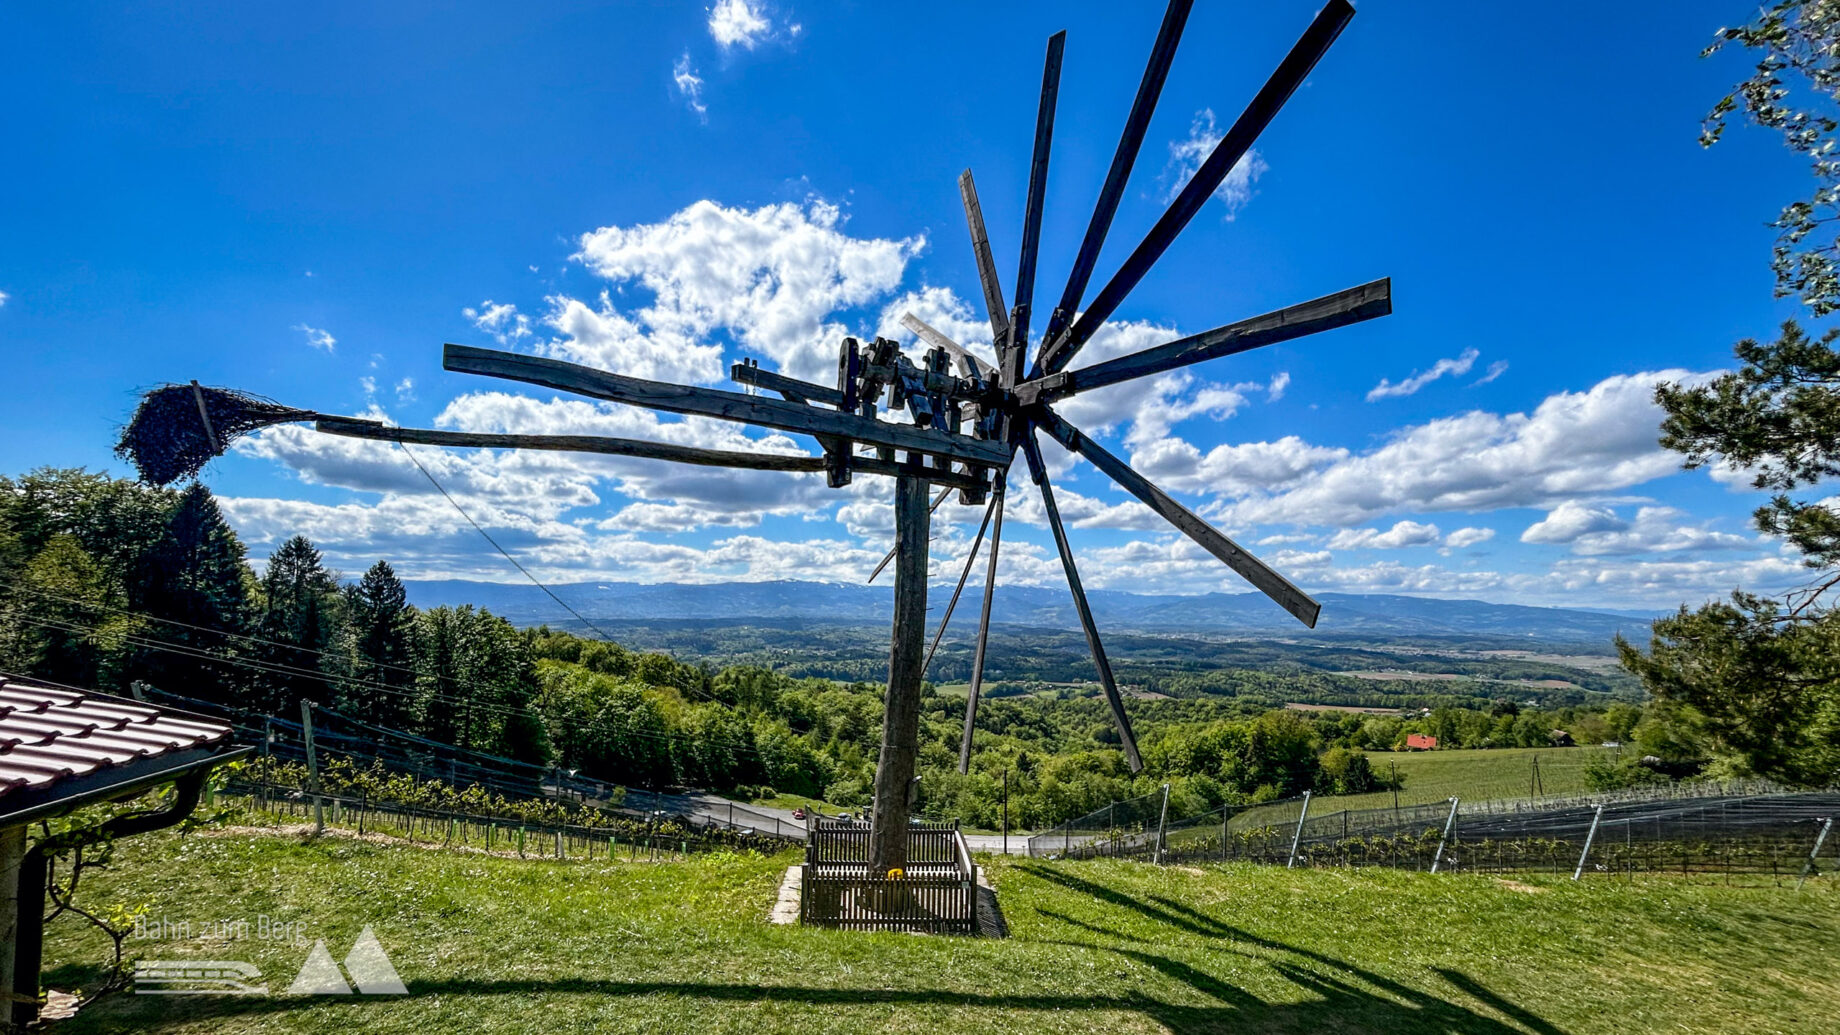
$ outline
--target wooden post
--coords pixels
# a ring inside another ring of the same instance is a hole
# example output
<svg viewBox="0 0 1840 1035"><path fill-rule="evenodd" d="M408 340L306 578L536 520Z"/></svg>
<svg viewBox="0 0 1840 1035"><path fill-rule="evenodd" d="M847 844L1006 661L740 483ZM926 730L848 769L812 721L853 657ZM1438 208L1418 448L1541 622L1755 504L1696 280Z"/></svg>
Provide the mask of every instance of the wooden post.
<svg viewBox="0 0 1840 1035"><path fill-rule="evenodd" d="M42 888L20 888L20 869L27 845L26 827L19 825L0 830L0 997L0 1003L11 1003L14 993L37 995L36 983L29 988L15 988L16 948L20 916L23 911L41 909ZM0 1018L11 1017L14 1008L9 1004L0 1014Z"/></svg>
<svg viewBox="0 0 1840 1035"><path fill-rule="evenodd" d="M1009 853L1009 812L1008 808L1009 786L1009 770L1005 769L1003 776L1002 823L1002 851L1006 857Z"/></svg>
<svg viewBox="0 0 1840 1035"><path fill-rule="evenodd" d="M874 787L869 866L870 874L877 877L906 864L909 788L916 762L925 631L929 526L927 483L918 477L898 477L895 496L897 555L895 567L895 601L882 741Z"/></svg>
<svg viewBox="0 0 1840 1035"><path fill-rule="evenodd" d="M304 700L301 703L301 709L304 744L308 770L309 790L313 797L315 824L315 835L323 834L324 828L323 802L319 793L320 787L312 724L312 702Z"/></svg>

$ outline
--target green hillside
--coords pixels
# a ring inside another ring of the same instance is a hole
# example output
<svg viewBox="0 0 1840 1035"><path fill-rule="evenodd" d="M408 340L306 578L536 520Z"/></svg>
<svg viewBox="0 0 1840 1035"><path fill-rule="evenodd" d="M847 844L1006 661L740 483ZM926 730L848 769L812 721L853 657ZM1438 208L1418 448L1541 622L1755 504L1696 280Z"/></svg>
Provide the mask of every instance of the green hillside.
<svg viewBox="0 0 1840 1035"><path fill-rule="evenodd" d="M1530 796L1535 757L1539 758L1539 784L1544 798L1586 793L1585 766L1593 760L1613 758L1615 751L1597 746L1560 749L1511 748L1414 752L1375 752L1368 756L1376 773L1386 777L1395 769L1406 780L1399 794L1400 804L1416 804L1445 800L1452 796L1475 801L1525 798ZM1391 805L1394 799L1391 791L1320 799L1320 807L1362 809Z"/></svg>
<svg viewBox="0 0 1840 1035"><path fill-rule="evenodd" d="M790 857L706 857L687 864L542 863L333 839L305 845L274 836L155 836L122 844L113 868L86 876L83 896L93 905L146 901L151 920L294 923L342 960L364 925L372 925L412 993L406 999L359 996L190 997L115 995L56 1028L60 1032L582 1032L1211 1032L1436 1032L1825 1031L1840 1012L1840 993L1826 961L1840 954L1840 893L1824 879L1803 892L1650 879L1510 882L1492 878L1379 871L1290 871L1242 866L1162 869L1124 863L992 862L1014 937L1002 941L772 927L763 921ZM257 938L128 941L140 958L245 960L259 967L274 993L289 984L308 949ZM60 987L91 984L106 942L65 917L50 925L46 965Z"/></svg>

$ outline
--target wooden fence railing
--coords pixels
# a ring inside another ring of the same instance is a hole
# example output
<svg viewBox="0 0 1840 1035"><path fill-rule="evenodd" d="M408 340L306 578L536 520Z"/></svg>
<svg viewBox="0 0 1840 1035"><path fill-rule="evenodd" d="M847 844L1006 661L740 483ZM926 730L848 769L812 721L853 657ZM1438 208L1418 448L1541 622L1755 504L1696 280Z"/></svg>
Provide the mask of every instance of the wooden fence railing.
<svg viewBox="0 0 1840 1035"><path fill-rule="evenodd" d="M871 872L868 865L870 826L817 819L808 829L806 861L801 871L801 923L864 930L926 931L936 933L975 933L977 872L969 848L956 824L914 824L907 832L907 862L899 876Z"/></svg>

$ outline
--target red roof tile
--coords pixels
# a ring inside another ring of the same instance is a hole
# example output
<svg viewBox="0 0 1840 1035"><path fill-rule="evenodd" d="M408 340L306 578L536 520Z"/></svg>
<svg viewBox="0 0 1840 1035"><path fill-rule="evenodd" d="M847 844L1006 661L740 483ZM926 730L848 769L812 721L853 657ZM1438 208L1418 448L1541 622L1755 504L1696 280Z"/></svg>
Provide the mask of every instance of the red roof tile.
<svg viewBox="0 0 1840 1035"><path fill-rule="evenodd" d="M150 759L156 772L162 760L182 764L197 761L201 750L212 754L229 746L233 733L231 727L197 717L102 694L73 691L8 680L0 683L0 815L43 804L48 791L54 800L58 782L92 776L113 783L107 774L117 771L125 784L148 774Z"/></svg>

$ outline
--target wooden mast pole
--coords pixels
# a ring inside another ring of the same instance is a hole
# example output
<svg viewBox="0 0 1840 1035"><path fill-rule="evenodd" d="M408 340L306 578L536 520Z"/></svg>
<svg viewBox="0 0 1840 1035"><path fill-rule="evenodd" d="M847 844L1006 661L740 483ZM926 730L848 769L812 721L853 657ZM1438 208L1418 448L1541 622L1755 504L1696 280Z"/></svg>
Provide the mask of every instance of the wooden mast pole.
<svg viewBox="0 0 1840 1035"><path fill-rule="evenodd" d="M920 697L925 639L929 528L929 516L926 480L904 475L896 480L895 502L897 546L895 569L895 603L882 739L874 788L869 866L871 875L880 876L893 868L905 866L909 815L909 788L916 766Z"/></svg>

